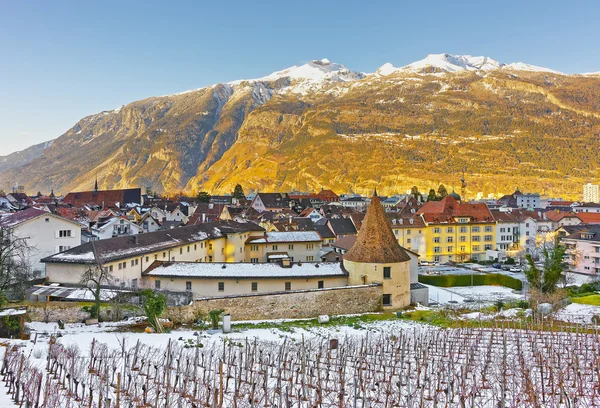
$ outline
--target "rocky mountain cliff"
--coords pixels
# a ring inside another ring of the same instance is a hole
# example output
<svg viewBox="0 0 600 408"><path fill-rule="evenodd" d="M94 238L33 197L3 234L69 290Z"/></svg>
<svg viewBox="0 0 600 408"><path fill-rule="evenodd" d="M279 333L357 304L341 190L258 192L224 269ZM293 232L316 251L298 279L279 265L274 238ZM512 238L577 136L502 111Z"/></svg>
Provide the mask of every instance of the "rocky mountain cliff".
<svg viewBox="0 0 600 408"><path fill-rule="evenodd" d="M425 189L441 182L458 188L464 172L468 194L508 192L517 187L553 195L578 195L582 183L599 176L600 77L596 75L568 75L522 63L502 64L490 58L438 54L399 69L387 63L372 74L359 73L325 59L286 69L260 79L235 81L173 95L150 98L84 118L30 161L0 168L0 180L25 185L28 191L71 191L91 188L96 175L102 188L145 187L168 192L209 190L214 193L229 193L238 182L248 191L333 189L337 191L369 192L376 186L382 194L405 191L415 184Z"/></svg>

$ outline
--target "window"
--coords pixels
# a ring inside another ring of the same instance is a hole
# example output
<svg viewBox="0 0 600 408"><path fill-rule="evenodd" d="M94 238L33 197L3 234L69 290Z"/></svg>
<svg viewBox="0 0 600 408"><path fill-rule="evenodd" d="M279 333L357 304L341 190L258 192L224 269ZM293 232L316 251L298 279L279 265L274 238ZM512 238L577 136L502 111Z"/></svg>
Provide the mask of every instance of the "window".
<svg viewBox="0 0 600 408"><path fill-rule="evenodd" d="M485 232L492 232L493 228L492 230L492 226L485 226L484 229Z"/></svg>
<svg viewBox="0 0 600 408"><path fill-rule="evenodd" d="M440 258L441 260L440 256L436 256L438 255L434 256L434 262L440 262Z"/></svg>
<svg viewBox="0 0 600 408"><path fill-rule="evenodd" d="M411 234L411 230L409 228L407 231L407 235L410 235Z"/></svg>
<svg viewBox="0 0 600 408"><path fill-rule="evenodd" d="M132 288L137 288L138 286L138 280L137 278L133 278L131 282Z"/></svg>
<svg viewBox="0 0 600 408"><path fill-rule="evenodd" d="M250 248L251 251L258 251L258 245L251 245Z"/></svg>
<svg viewBox="0 0 600 408"><path fill-rule="evenodd" d="M190 281L186 281L186 291L191 291L192 289L192 282Z"/></svg>
<svg viewBox="0 0 600 408"><path fill-rule="evenodd" d="M391 267L383 267L383 275L384 279L391 279Z"/></svg>
<svg viewBox="0 0 600 408"><path fill-rule="evenodd" d="M187 251L189 254L190 250L190 246L187 247Z"/></svg>
<svg viewBox="0 0 600 408"><path fill-rule="evenodd" d="M480 251L480 246L478 245L474 245L472 248L473 251Z"/></svg>
<svg viewBox="0 0 600 408"><path fill-rule="evenodd" d="M391 294L383 294L382 299L383 305L386 306L391 306L392 304Z"/></svg>
<svg viewBox="0 0 600 408"><path fill-rule="evenodd" d="M433 240L434 243L440 243L441 240L440 237L434 237Z"/></svg>
<svg viewBox="0 0 600 408"><path fill-rule="evenodd" d="M183 249L181 246L180 250L180 254L183 254Z"/></svg>
<svg viewBox="0 0 600 408"><path fill-rule="evenodd" d="M251 285L251 291L253 292L257 292L258 290L258 282L252 282Z"/></svg>
<svg viewBox="0 0 600 408"><path fill-rule="evenodd" d="M67 250L71 248L70 246L59 246L59 252L62 252Z"/></svg>
<svg viewBox="0 0 600 408"><path fill-rule="evenodd" d="M314 244L310 243L311 244L306 244L306 249L312 249L314 248Z"/></svg>
<svg viewBox="0 0 600 408"><path fill-rule="evenodd" d="M194 244L194 251L198 250L197 249L197 244Z"/></svg>
<svg viewBox="0 0 600 408"><path fill-rule="evenodd" d="M133 267L135 264L134 260L131 260L131 266Z"/></svg>
<svg viewBox="0 0 600 408"><path fill-rule="evenodd" d="M319 282L318 280L318 289L323 289L324 287L324 281L320 280Z"/></svg>
<svg viewBox="0 0 600 408"><path fill-rule="evenodd" d="M453 252L453 246L448 246L447 248L447 252Z"/></svg>
<svg viewBox="0 0 600 408"><path fill-rule="evenodd" d="M62 238L67 237L71 237L71 230L60 230L59 233L59 237Z"/></svg>
<svg viewBox="0 0 600 408"><path fill-rule="evenodd" d="M459 230L460 233L466 233L468 232L468 228L463 226L461 226Z"/></svg>
<svg viewBox="0 0 600 408"><path fill-rule="evenodd" d="M453 238L452 236L448 236L446 240L446 242L451 243L453 242Z"/></svg>
<svg viewBox="0 0 600 408"><path fill-rule="evenodd" d="M289 250L293 250L294 249L294 245L293 244L289 244L288 247Z"/></svg>
<svg viewBox="0 0 600 408"><path fill-rule="evenodd" d="M154 257L155 260L157 260L158 256L158 254L155 254Z"/></svg>
<svg viewBox="0 0 600 408"><path fill-rule="evenodd" d="M478 226L475 226L471 227L471 232L476 232L476 233L480 232L480 227Z"/></svg>
<svg viewBox="0 0 600 408"><path fill-rule="evenodd" d="M503 227L501 227L500 230L501 233L505 232L505 228ZM488 228L487 226L486 228Z"/></svg>
<svg viewBox="0 0 600 408"><path fill-rule="evenodd" d="M45 222L47 223L51 220L49 218L45 218Z"/></svg>
<svg viewBox="0 0 600 408"><path fill-rule="evenodd" d="M110 265L109 268L109 272L112 272L113 270L113 265Z"/></svg>
<svg viewBox="0 0 600 408"><path fill-rule="evenodd" d="M278 245L272 245L272 250L278 250Z"/></svg>
<svg viewBox="0 0 600 408"><path fill-rule="evenodd" d="M211 250L213 249L213 244L211 243L208 244L208 249Z"/></svg>
<svg viewBox="0 0 600 408"><path fill-rule="evenodd" d="M480 238L482 237L479 236L473 236L472 239L473 242L480 242Z"/></svg>
<svg viewBox="0 0 600 408"><path fill-rule="evenodd" d="M485 246L484 244L484 249L487 250L492 250L492 245L490 244L486 244Z"/></svg>
<svg viewBox="0 0 600 408"><path fill-rule="evenodd" d="M466 251L466 247L464 246L460 246L460 250L461 252L465 252Z"/></svg>
<svg viewBox="0 0 600 408"><path fill-rule="evenodd" d="M447 233L453 233L453 227L447 227Z"/></svg>
<svg viewBox="0 0 600 408"><path fill-rule="evenodd" d="M434 249L434 253L440 253L441 251L441 247L437 246L432 249Z"/></svg>
<svg viewBox="0 0 600 408"><path fill-rule="evenodd" d="M493 236L491 235L485 235L484 237L484 241L493 241Z"/></svg>
<svg viewBox="0 0 600 408"><path fill-rule="evenodd" d="M149 262L149 258L147 255L145 258L145 262Z"/></svg>
<svg viewBox="0 0 600 408"><path fill-rule="evenodd" d="M211 256L208 257L208 259L209 257L208 262L213 262L213 257Z"/></svg>
<svg viewBox="0 0 600 408"><path fill-rule="evenodd" d="M307 262L310 262L314 260L314 256L307 256L306 259Z"/></svg>
<svg viewBox="0 0 600 408"><path fill-rule="evenodd" d="M291 291L291 282L285 282L285 291Z"/></svg>
<svg viewBox="0 0 600 408"><path fill-rule="evenodd" d="M462 242L466 242L466 236L459 236L459 241Z"/></svg>
<svg viewBox="0 0 600 408"><path fill-rule="evenodd" d="M219 292L223 292L225 288L225 283L223 282L218 282L218 290Z"/></svg>
<svg viewBox="0 0 600 408"><path fill-rule="evenodd" d="M529 223L526 223L526 227L528 228L529 227Z"/></svg>
<svg viewBox="0 0 600 408"><path fill-rule="evenodd" d="M161 281L159 280L155 280L155 289L160 289L161 287Z"/></svg>
<svg viewBox="0 0 600 408"><path fill-rule="evenodd" d="M441 230L441 229L436 227L436 228L433 229L433 231L435 234L439 234Z"/></svg>
<svg viewBox="0 0 600 408"><path fill-rule="evenodd" d="M162 257L165 258L166 256L166 252L163 252Z"/></svg>
<svg viewBox="0 0 600 408"><path fill-rule="evenodd" d="M251 258L250 261L252 263L258 263L259 259L258 261L258 258Z"/></svg>
<svg viewBox="0 0 600 408"><path fill-rule="evenodd" d="M406 240L407 244L410 244L411 243L411 239L409 238Z"/></svg>

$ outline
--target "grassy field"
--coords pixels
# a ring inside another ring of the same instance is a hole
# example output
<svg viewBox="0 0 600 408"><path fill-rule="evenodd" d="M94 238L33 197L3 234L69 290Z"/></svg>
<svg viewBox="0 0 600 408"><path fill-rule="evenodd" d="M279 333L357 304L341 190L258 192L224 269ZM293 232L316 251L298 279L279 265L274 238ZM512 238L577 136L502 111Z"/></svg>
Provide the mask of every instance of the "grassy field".
<svg viewBox="0 0 600 408"><path fill-rule="evenodd" d="M594 295L590 295L581 297L575 297L571 299L573 303L587 304L588 305L600 306L600 294L592 294Z"/></svg>

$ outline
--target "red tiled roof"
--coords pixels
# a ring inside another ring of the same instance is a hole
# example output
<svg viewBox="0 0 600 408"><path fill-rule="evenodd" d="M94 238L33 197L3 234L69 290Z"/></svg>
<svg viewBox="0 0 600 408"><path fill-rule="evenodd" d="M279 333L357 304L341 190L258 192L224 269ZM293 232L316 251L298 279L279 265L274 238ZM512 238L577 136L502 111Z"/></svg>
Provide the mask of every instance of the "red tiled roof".
<svg viewBox="0 0 600 408"><path fill-rule="evenodd" d="M557 210L552 210L554 211L549 211L545 212L546 217L552 221L557 222L558 222L564 218L569 217L577 217L577 214L570 212L561 211Z"/></svg>
<svg viewBox="0 0 600 408"><path fill-rule="evenodd" d="M141 188L134 188L132 189L109 190L74 192L69 193L64 197L63 202L71 204L78 207L87 204L92 204L103 205L107 207L115 206L116 202L122 206L128 203L134 203L141 204Z"/></svg>
<svg viewBox="0 0 600 408"><path fill-rule="evenodd" d="M430 224L441 223L455 223L457 217L469 217L471 223L482 222L494 222L493 216L485 203L478 203L474 204L468 203L460 203L451 196L447 196L440 201L427 201L417 213L422 215L426 222Z"/></svg>
<svg viewBox="0 0 600 408"><path fill-rule="evenodd" d="M581 212L577 214L577 217L585 224L600 224L600 213L591 213Z"/></svg>

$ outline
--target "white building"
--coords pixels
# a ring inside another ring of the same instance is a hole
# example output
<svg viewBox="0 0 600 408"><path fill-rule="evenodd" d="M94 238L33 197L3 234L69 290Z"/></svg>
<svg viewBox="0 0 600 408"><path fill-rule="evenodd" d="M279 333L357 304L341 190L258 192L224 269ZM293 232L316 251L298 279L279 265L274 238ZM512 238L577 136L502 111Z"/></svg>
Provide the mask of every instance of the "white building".
<svg viewBox="0 0 600 408"><path fill-rule="evenodd" d="M593 203L597 203L600 202L600 192L599 185L595 184L588 183L583 186L583 202Z"/></svg>
<svg viewBox="0 0 600 408"><path fill-rule="evenodd" d="M93 227L92 230L93 235L99 239L104 239L122 236L128 236L142 233L142 227L131 221L122 217L113 217L106 221Z"/></svg>
<svg viewBox="0 0 600 408"><path fill-rule="evenodd" d="M9 237L24 238L29 248L25 256L29 261L29 264L33 272L43 276L44 264L40 262L41 259L77 246L81 245L81 225L75 222L41 210L31 208L3 217L0 221L0 228L7 233Z"/></svg>
<svg viewBox="0 0 600 408"><path fill-rule="evenodd" d="M320 252L323 240L317 231L290 231L288 232L267 232L264 237L250 237L246 243L246 262L257 263L281 261L283 259L287 259L293 262L315 262L320 260Z"/></svg>

